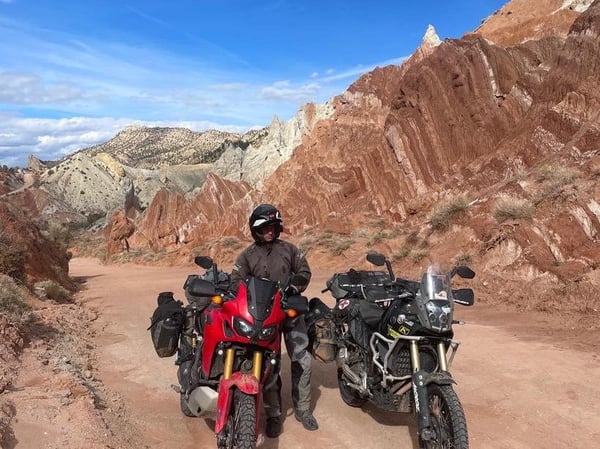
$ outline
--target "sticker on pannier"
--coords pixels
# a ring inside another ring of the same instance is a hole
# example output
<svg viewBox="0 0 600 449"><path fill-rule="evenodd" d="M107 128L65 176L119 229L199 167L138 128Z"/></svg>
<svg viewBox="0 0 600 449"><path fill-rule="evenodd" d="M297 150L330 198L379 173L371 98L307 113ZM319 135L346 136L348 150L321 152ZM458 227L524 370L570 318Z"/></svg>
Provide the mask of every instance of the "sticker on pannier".
<svg viewBox="0 0 600 449"><path fill-rule="evenodd" d="M157 299L158 305L151 318L150 330L152 342L156 352L159 357L171 357L176 353L178 346L180 335L182 331L185 313L182 302L174 300L173 292L161 292Z"/></svg>

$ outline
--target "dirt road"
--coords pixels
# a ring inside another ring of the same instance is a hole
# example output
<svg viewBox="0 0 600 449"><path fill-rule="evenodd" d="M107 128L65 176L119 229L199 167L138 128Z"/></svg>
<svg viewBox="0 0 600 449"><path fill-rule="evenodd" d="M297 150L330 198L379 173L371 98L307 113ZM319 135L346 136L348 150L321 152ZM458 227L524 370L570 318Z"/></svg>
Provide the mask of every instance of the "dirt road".
<svg viewBox="0 0 600 449"><path fill-rule="evenodd" d="M585 448L600 447L600 358L595 348L551 336L561 333L545 324L529 329L527 317L521 314L498 314L482 306L457 309L457 316L468 323L456 330L456 337L462 344L452 367L457 391L465 409L472 448L493 449ZM93 259L74 259L71 263L71 275L85 281L86 289L78 295L80 301L99 312L93 326L97 327L95 377L102 381L105 387L121 396L127 429L135 437L136 447L196 449L216 447L210 420L184 417L179 411L178 396L169 386L176 381L174 358L160 359L155 355L147 329L158 291L171 290L184 301L181 287L187 274L195 272L193 266L178 268L135 266L103 266ZM277 439L259 438L260 448L338 448L391 449L416 447L414 417L384 413L368 406L363 409L352 409L342 403L337 390L334 365L315 362L313 373L314 412L321 426L317 432L307 432L290 415L289 365L285 366L283 398L288 417L284 424L284 433ZM319 296L328 273L316 270L309 291L310 296ZM22 421L16 428L16 441L33 441L25 433L30 428Z"/></svg>

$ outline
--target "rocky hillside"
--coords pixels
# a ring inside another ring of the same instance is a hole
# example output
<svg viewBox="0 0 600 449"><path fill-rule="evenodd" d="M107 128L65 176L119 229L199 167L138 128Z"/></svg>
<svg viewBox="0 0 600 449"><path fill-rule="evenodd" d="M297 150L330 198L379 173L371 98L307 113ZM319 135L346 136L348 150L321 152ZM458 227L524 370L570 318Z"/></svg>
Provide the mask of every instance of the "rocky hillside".
<svg viewBox="0 0 600 449"><path fill-rule="evenodd" d="M269 127L240 135L211 130L201 133L184 129L129 127L107 143L83 150L56 162L43 162L30 157L29 170L24 176L32 178L19 187L6 184L4 190L14 196L17 203L30 204L18 196L27 195L45 203L44 207L30 211L37 221L43 222L60 220L64 223L96 222L92 218L103 218L117 210L123 210L131 219L145 210L159 191L163 189L192 198L200 191L211 172L224 179L236 182L245 182L257 187L283 163L291 157L294 149L321 119L329 117L334 112L330 103L321 105L307 104L290 121L282 122L275 116ZM59 218L53 213L58 210L62 211Z"/></svg>
<svg viewBox="0 0 600 449"><path fill-rule="evenodd" d="M215 130L210 130L206 132L196 132L182 128L150 128L139 126L129 126L108 142L81 151L89 156L95 156L102 153L108 154L121 164L132 167L148 169L157 169L163 165L197 164L213 162L225 151L226 145L240 141L241 135Z"/></svg>
<svg viewBox="0 0 600 449"><path fill-rule="evenodd" d="M474 33L433 46L431 36L403 67L383 67L362 77L342 95L331 100L332 116L319 121L293 152L293 156L264 181L264 187L250 190L242 184L225 183L212 174L199 196L184 202L157 196L137 225L131 242L142 247L164 248L181 253L211 247L209 241L233 225L232 235L248 235L243 226L253 203L269 200L281 206L294 240L334 266L337 253L345 260L338 264L358 263L367 246L391 253L406 272L417 271L424 262L432 258L469 261L483 272L482 284L498 287L507 279L548 294L560 281L566 290L598 282L600 211L598 190L600 134L598 86L600 2L539 2L524 15L522 2L511 2ZM505 43L505 38L516 25L524 32L522 41ZM553 23L548 29L539 24Z"/></svg>

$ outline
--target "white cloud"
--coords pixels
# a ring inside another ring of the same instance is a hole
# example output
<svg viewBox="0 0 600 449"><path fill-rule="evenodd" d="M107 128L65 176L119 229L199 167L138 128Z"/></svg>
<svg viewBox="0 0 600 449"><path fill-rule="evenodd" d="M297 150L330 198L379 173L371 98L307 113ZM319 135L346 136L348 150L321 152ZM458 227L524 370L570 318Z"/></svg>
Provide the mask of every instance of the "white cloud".
<svg viewBox="0 0 600 449"><path fill-rule="evenodd" d="M246 85L248 84L240 83L223 83L219 84L215 84L208 87L211 89L223 91L239 91L249 86Z"/></svg>
<svg viewBox="0 0 600 449"><path fill-rule="evenodd" d="M67 83L45 84L38 76L26 73L4 72L0 72L0 103L27 104L62 103L82 97L82 91Z"/></svg>
<svg viewBox="0 0 600 449"><path fill-rule="evenodd" d="M289 81L278 81L269 86L262 88L261 93L262 98L282 101L301 102L305 102L309 101L316 96L321 89L321 86L317 83L308 83L295 86Z"/></svg>
<svg viewBox="0 0 600 449"><path fill-rule="evenodd" d="M214 128L239 132L267 125L276 113L283 121L292 117L304 102L323 102L344 91L355 78L373 69L375 65L337 71L331 68L324 72L313 71L308 78L273 82L273 76L251 66L236 55L211 43L182 32L203 50L197 54L168 53L151 46L143 47L73 35L35 27L0 15L0 164L25 165L28 153L35 154L44 160L53 160L80 149L107 141L129 124L145 124L149 126L182 126L198 131ZM168 27L172 26L158 18L130 8L138 17ZM403 57L376 65L400 63ZM47 118L28 118L38 114ZM3 111L20 111L12 114ZM59 118L68 115L73 118Z"/></svg>

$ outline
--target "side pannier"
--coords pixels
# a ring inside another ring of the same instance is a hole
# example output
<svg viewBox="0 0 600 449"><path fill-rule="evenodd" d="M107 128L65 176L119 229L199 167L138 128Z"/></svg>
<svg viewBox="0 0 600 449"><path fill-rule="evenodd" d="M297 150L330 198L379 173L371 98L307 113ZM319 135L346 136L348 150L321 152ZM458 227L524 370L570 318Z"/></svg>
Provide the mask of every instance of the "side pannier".
<svg viewBox="0 0 600 449"><path fill-rule="evenodd" d="M183 328L185 313L182 302L174 299L172 292L161 292L158 296L157 301L158 305L151 318L150 331L153 345L159 357L171 357L176 353L178 346L180 336Z"/></svg>

